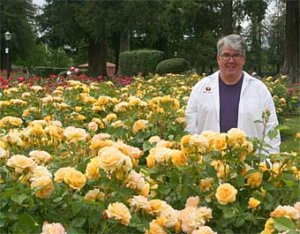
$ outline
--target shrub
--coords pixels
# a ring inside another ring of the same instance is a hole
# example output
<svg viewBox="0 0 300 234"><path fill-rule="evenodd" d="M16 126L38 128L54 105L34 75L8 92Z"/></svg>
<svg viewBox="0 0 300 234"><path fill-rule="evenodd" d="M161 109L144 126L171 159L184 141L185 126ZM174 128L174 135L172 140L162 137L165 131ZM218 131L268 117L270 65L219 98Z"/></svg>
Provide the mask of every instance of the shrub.
<svg viewBox="0 0 300 234"><path fill-rule="evenodd" d="M148 50L144 49L142 50L138 50L128 51L120 53L119 61L120 65L120 71L122 75L126 75L130 76L137 75L141 72L144 76L145 75L149 73L155 73L156 66L159 62L163 60L164 53L162 51L154 50Z"/></svg>
<svg viewBox="0 0 300 234"><path fill-rule="evenodd" d="M34 75L42 77L49 77L49 76L54 74L57 75L63 71L66 71L70 68L67 68L63 67L65 68L51 67L44 67L38 66L40 67L35 67L32 72Z"/></svg>
<svg viewBox="0 0 300 234"><path fill-rule="evenodd" d="M188 61L183 58L172 58L163 61L158 64L156 68L156 72L160 74L164 74L171 73L178 74L186 71L189 69L189 65Z"/></svg>

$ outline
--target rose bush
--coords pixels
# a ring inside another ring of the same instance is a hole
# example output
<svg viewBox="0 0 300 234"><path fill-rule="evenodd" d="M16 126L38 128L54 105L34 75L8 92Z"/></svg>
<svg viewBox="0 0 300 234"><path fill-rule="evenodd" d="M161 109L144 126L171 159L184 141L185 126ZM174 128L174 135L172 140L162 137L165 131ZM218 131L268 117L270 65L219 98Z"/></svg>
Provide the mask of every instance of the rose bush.
<svg viewBox="0 0 300 234"><path fill-rule="evenodd" d="M198 135L188 135L184 130L185 124L184 113L188 96L194 83L201 78L197 75L186 76L169 74L165 76L154 76L147 80L137 77L131 85L116 89L112 82L83 82L76 80L68 80L64 85L49 89L39 85L18 84L4 90L0 98L0 233L45 233L53 231L60 233L244 233L299 231L299 204L290 209L299 199L300 162L298 152L285 152L275 155L262 154L263 142L248 138L242 130L232 129L227 133L204 132Z"/></svg>

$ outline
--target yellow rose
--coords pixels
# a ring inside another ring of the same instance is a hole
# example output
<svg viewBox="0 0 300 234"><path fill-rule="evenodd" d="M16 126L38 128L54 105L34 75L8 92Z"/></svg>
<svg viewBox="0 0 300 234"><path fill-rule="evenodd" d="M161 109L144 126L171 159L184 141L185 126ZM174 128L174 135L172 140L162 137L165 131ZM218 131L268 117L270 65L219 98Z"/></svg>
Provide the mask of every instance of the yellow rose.
<svg viewBox="0 0 300 234"><path fill-rule="evenodd" d="M82 107L80 106L75 106L75 111L78 112L82 111Z"/></svg>
<svg viewBox="0 0 300 234"><path fill-rule="evenodd" d="M98 129L98 124L94 122L90 122L89 124L88 122L88 127L89 131L91 131L96 132Z"/></svg>
<svg viewBox="0 0 300 234"><path fill-rule="evenodd" d="M73 169L69 171L69 172L64 175L64 182L70 186L72 188L76 190L79 190L85 185L86 181L86 177L79 171L73 168Z"/></svg>
<svg viewBox="0 0 300 234"><path fill-rule="evenodd" d="M31 183L31 189L38 188L40 189L34 194L38 197L41 198L49 198L53 192L55 188L52 181L50 177L43 176L36 180Z"/></svg>
<svg viewBox="0 0 300 234"><path fill-rule="evenodd" d="M261 185L263 177L263 174L259 172L255 172L251 174L247 177L247 184L252 188L259 187Z"/></svg>
<svg viewBox="0 0 300 234"><path fill-rule="evenodd" d="M199 228L199 229L193 231L191 234L216 234L216 232L215 232L208 226L202 226L200 227Z"/></svg>
<svg viewBox="0 0 300 234"><path fill-rule="evenodd" d="M50 162L52 159L51 155L48 152L44 151L36 150L34 150L30 152L29 155L32 158L39 164L42 164Z"/></svg>
<svg viewBox="0 0 300 234"><path fill-rule="evenodd" d="M215 150L219 151L224 150L227 148L227 135L225 133L221 133L216 135L215 136L212 141L212 149Z"/></svg>
<svg viewBox="0 0 300 234"><path fill-rule="evenodd" d="M55 172L54 176L54 180L57 182L62 182L64 179L65 174L69 173L72 169L71 167L64 167L59 169Z"/></svg>
<svg viewBox="0 0 300 234"><path fill-rule="evenodd" d="M212 188L214 179L210 177L209 178L201 179L200 184L200 186L199 184L201 190L204 191L208 191Z"/></svg>
<svg viewBox="0 0 300 234"><path fill-rule="evenodd" d="M172 150L171 154L172 162L174 165L178 166L182 166L186 164L186 156L183 151L179 150Z"/></svg>
<svg viewBox="0 0 300 234"><path fill-rule="evenodd" d="M44 222L42 229L42 233L40 234L65 234L67 233L62 225L63 224L57 223L50 223Z"/></svg>
<svg viewBox="0 0 300 234"><path fill-rule="evenodd" d="M85 194L84 200L90 201L103 200L105 196L104 193L100 192L100 190L98 189L92 189L94 190L89 190L86 195Z"/></svg>
<svg viewBox="0 0 300 234"><path fill-rule="evenodd" d="M259 206L261 202L260 201L256 199L251 197L249 200L248 205L249 208L251 209L255 209Z"/></svg>
<svg viewBox="0 0 300 234"><path fill-rule="evenodd" d="M72 126L70 126L66 128L63 133L67 140L69 140L71 142L76 142L81 141L87 139L88 135L85 130L85 129L80 128L76 128Z"/></svg>
<svg viewBox="0 0 300 234"><path fill-rule="evenodd" d="M155 159L154 155L149 155L148 157L147 155L146 161L148 169L149 168L153 168L155 165Z"/></svg>
<svg viewBox="0 0 300 234"><path fill-rule="evenodd" d="M270 218L266 221L264 229L262 233L263 234L270 234L274 233L275 229L274 228L274 222L273 218Z"/></svg>
<svg viewBox="0 0 300 234"><path fill-rule="evenodd" d="M35 194L37 197L42 198L49 198L54 190L54 186L51 177L52 179L52 175L45 166L37 166L34 170L32 175L30 179L31 183L30 185L31 189L33 189L38 188L38 189Z"/></svg>
<svg viewBox="0 0 300 234"><path fill-rule="evenodd" d="M16 172L21 173L25 170L28 169L32 171L37 165L36 164L32 158L29 158L23 155L15 155L13 156L7 160L7 166L12 167L14 168Z"/></svg>
<svg viewBox="0 0 300 234"><path fill-rule="evenodd" d="M105 117L106 122L107 121L110 122L117 119L117 115L113 113L109 114Z"/></svg>
<svg viewBox="0 0 300 234"><path fill-rule="evenodd" d="M86 175L88 179L98 179L100 175L99 171L100 167L100 161L99 157L95 157L94 159L93 157L87 165L85 175Z"/></svg>
<svg viewBox="0 0 300 234"><path fill-rule="evenodd" d="M167 234L167 233L164 229L164 228L159 225L156 220L152 220L154 221L150 222L149 226L149 230L146 230L145 234Z"/></svg>
<svg viewBox="0 0 300 234"><path fill-rule="evenodd" d="M223 183L225 184L222 184L217 188L216 195L215 195L217 199L220 204L225 205L229 203L233 203L236 199L237 191L232 185L228 183Z"/></svg>
<svg viewBox="0 0 300 234"><path fill-rule="evenodd" d="M146 120L137 120L133 125L132 130L133 128L133 133L136 133L145 129L146 127L147 129L148 121Z"/></svg>
<svg viewBox="0 0 300 234"><path fill-rule="evenodd" d="M130 158L124 154L118 149L114 147L110 146L109 147L105 147L98 151L99 159L99 164L100 168L106 171L110 172L114 171L123 167L127 169L129 169L132 167L132 163Z"/></svg>
<svg viewBox="0 0 300 234"><path fill-rule="evenodd" d="M227 134L229 138L228 141L231 147L232 146L239 146L243 145L243 144L246 140L246 136L245 132L237 128L233 128L229 130Z"/></svg>
<svg viewBox="0 0 300 234"><path fill-rule="evenodd" d="M129 210L124 204L119 202L114 202L116 203L109 204L108 209L105 210L105 213L109 219L110 218L117 220L118 222L127 226L130 222L131 218L131 215Z"/></svg>
<svg viewBox="0 0 300 234"><path fill-rule="evenodd" d="M151 214L155 214L159 213L164 209L167 204L166 202L158 199L152 199L154 200L150 200L149 202L150 208L151 206L149 213Z"/></svg>

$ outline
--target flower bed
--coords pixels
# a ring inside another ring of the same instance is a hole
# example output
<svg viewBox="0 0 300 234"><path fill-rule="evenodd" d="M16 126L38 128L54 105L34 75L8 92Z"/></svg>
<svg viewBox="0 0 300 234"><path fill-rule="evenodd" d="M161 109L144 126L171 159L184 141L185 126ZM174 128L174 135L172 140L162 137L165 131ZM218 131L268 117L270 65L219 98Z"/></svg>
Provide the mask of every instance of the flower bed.
<svg viewBox="0 0 300 234"><path fill-rule="evenodd" d="M204 132L200 135L188 135L184 130L185 125L184 114L187 100L193 84L202 77L196 76L171 75L163 76L154 76L150 79L135 78L130 85L123 87L112 82L67 80L50 88L32 83L28 85L23 81L4 90L0 100L0 124L1 128L0 141L0 233L39 233L54 230L58 233L158 233L266 233L299 230L299 221L300 215L299 202L300 159L298 153L286 152L270 156L258 151L264 143L254 139L249 139L240 129L232 129L226 134Z"/></svg>

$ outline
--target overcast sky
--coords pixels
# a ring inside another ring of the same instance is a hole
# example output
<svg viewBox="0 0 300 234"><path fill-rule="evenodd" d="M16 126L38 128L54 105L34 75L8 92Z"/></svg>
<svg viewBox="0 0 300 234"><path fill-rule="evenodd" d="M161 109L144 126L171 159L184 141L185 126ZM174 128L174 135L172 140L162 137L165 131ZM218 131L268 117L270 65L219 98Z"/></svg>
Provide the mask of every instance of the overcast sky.
<svg viewBox="0 0 300 234"><path fill-rule="evenodd" d="M44 3L45 5L45 0L33 0L33 3L37 5L42 6Z"/></svg>

